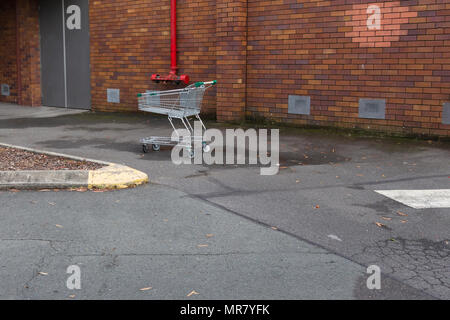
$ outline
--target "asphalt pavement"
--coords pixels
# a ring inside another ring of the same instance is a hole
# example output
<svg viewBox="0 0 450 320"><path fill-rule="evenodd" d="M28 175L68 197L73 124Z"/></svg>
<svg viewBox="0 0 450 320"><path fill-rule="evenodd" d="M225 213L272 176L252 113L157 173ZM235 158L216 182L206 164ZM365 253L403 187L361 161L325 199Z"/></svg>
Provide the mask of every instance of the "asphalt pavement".
<svg viewBox="0 0 450 320"><path fill-rule="evenodd" d="M153 135L171 135L167 119L144 114L75 113L61 109L46 110L46 117L38 109L0 104L0 142L128 165L149 174L150 184L129 190L102 192L36 191L0 192L0 298L5 299L450 299L450 207L416 209L376 192L380 190L450 190L450 145L444 142L370 137L321 130L285 129L281 131L280 172L277 176L260 176L258 166L236 165L174 165L170 159L170 148L144 154L138 139ZM80 266L82 290L69 290L66 285L67 266ZM382 270L381 290L369 290L366 285L369 265L378 265ZM208 123L209 127L224 129L223 125Z"/></svg>

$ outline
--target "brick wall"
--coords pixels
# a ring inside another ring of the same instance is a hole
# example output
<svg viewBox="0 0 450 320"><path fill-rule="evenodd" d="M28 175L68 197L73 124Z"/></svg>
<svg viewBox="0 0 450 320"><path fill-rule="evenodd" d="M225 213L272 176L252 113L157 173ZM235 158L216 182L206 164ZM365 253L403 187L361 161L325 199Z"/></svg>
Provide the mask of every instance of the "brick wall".
<svg viewBox="0 0 450 320"><path fill-rule="evenodd" d="M21 104L31 106L40 106L42 102L41 93L40 53L39 13L38 6L39 0L16 0L17 4L17 31L19 34L18 49L19 55L18 68L19 72L18 77L20 90L17 101Z"/></svg>
<svg viewBox="0 0 450 320"><path fill-rule="evenodd" d="M247 104L246 112L248 116L263 117L290 123L362 128L395 132L440 135L450 135L450 126L442 124L443 103L450 100L450 2L441 0L378 1L354 0L324 1L315 0L299 1L284 0L274 1L248 0L248 42L247 59L248 63ZM358 117L359 98L386 99L386 120L362 119ZM288 114L288 95L311 96L311 115ZM381 23L379 29L369 30L367 23L374 11L366 12L374 3L381 9Z"/></svg>
<svg viewBox="0 0 450 320"><path fill-rule="evenodd" d="M178 24L179 74L189 74L193 81L219 79L219 85L206 96L202 112L216 114L219 121L240 121L245 116L249 118L263 118L288 123L361 128L393 132L450 136L450 126L442 123L443 104L450 101L450 2L442 0L327 0L178 0ZM170 0L91 0L90 5L92 110L107 111L137 111L136 94L143 91L168 89L174 86L151 83L151 73L168 74L170 64ZM0 80L11 83L12 97L0 99L12 101L17 98L17 88L21 87L21 104L40 105L39 36L37 0L18 0L17 13L12 0L3 0L0 5L0 25L2 32L2 46L0 50ZM386 102L385 118L371 119L360 117L359 99L382 99ZM289 112L289 99L291 95L310 97L309 114L300 115ZM16 14L19 28L20 72L15 74L15 34L14 27ZM121 103L107 103L107 88L120 89Z"/></svg>
<svg viewBox="0 0 450 320"><path fill-rule="evenodd" d="M362 128L395 132L440 135L450 135L449 126L442 124L443 103L450 99L450 5L442 0L377 1L353 0L322 1L318 0L279 0L275 1L253 0L178 0L180 74L189 74L193 81L217 78L219 82L217 90L209 93L204 105L204 112L215 113L220 121L240 121L244 115L251 118L264 118L289 123ZM170 60L170 0L116 1L91 1L91 32L93 104L95 110L136 110L135 93L149 89L163 89L168 87L149 83L151 73L168 73ZM359 117L359 99L386 99L386 119L365 119ZM288 114L288 95L310 96L311 100L311 111L309 115ZM106 104L106 88L121 88L121 104ZM369 28L368 20L375 12L371 5L377 5L381 17L378 28Z"/></svg>
<svg viewBox="0 0 450 320"><path fill-rule="evenodd" d="M118 1L113 0L97 1L90 1L91 48L92 102L94 110L117 111L137 111L137 93L147 90L156 90L173 89L173 85L154 84L150 80L151 74L158 73L165 76L170 70L170 0ZM179 74L188 74L192 81L214 80L216 76L215 27L216 18L215 1L207 0L179 0L178 5L178 26ZM206 97L203 112L208 113L215 113L216 107L215 90L211 90ZM107 103L106 94L108 88L120 89L121 97L121 104Z"/></svg>
<svg viewBox="0 0 450 320"><path fill-rule="evenodd" d="M10 85L10 96L4 96L0 95L0 101L5 102L12 102L32 106L37 106L41 105L40 64L40 49L39 26L38 0L2 0L0 3L0 31L1 35L0 56L0 83L6 84ZM16 56L19 51L19 57Z"/></svg>
<svg viewBox="0 0 450 320"><path fill-rule="evenodd" d="M218 40L216 49L217 53L217 73L218 77L217 108L217 119L220 121L238 121L244 118L245 112L247 81L247 0L217 0L217 31L216 35Z"/></svg>
<svg viewBox="0 0 450 320"><path fill-rule="evenodd" d="M8 84L10 87L10 96L6 96L0 95L0 102L10 102L14 103L17 102L17 87L16 46L16 18L15 1L11 0L2 0L0 3L0 32L2 41L0 47L0 84Z"/></svg>

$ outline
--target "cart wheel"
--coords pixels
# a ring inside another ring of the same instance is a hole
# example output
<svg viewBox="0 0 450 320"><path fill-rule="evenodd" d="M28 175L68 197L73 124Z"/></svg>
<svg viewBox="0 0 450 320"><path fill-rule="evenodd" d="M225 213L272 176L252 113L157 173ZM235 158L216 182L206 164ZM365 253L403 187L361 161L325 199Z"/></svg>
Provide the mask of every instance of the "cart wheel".
<svg viewBox="0 0 450 320"><path fill-rule="evenodd" d="M148 153L149 151L148 145L144 144L143 143L142 148L143 153Z"/></svg>
<svg viewBox="0 0 450 320"><path fill-rule="evenodd" d="M156 144L153 144L152 147L153 151L157 151L156 152L160 151L160 145Z"/></svg>
<svg viewBox="0 0 450 320"><path fill-rule="evenodd" d="M211 147L205 143L203 143L203 150L205 153L209 153L211 151Z"/></svg>
<svg viewBox="0 0 450 320"><path fill-rule="evenodd" d="M187 149L187 150L189 154L189 158L192 159L195 157L195 151L192 149Z"/></svg>

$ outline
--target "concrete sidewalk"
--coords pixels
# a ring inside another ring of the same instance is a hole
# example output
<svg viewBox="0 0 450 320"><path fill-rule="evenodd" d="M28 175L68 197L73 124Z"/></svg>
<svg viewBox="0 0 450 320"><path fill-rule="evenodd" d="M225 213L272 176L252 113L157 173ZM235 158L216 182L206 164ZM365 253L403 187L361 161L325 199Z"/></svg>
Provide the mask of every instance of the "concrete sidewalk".
<svg viewBox="0 0 450 320"><path fill-rule="evenodd" d="M83 291L75 293L77 298L183 299L193 290L200 292L193 299L283 299L450 298L449 242L450 208L416 210L379 194L374 190L435 189L450 189L450 153L448 145L435 142L354 137L313 130L284 130L281 139L281 173L273 177L262 177L255 166L176 166L171 162L169 149L142 155L139 138L155 135L170 135L171 131L167 119L141 114L119 114L85 113L47 118L34 118L17 106L11 117L0 115L0 141L128 165L151 174L151 185L118 193L40 193L34 192L0 193L0 220L0 259L6 262L1 270L0 298L64 298L73 294L65 288L65 267L79 263L87 276ZM372 264L380 265L383 273L382 291L369 291L366 287L366 267ZM144 294L138 290L147 287L154 288ZM25 283L15 279L29 279Z"/></svg>
<svg viewBox="0 0 450 320"><path fill-rule="evenodd" d="M78 114L88 112L87 110L81 110L60 108L48 107L37 107L19 106L15 104L0 103L0 118L5 119L14 119L26 117L27 118L49 118L61 116Z"/></svg>

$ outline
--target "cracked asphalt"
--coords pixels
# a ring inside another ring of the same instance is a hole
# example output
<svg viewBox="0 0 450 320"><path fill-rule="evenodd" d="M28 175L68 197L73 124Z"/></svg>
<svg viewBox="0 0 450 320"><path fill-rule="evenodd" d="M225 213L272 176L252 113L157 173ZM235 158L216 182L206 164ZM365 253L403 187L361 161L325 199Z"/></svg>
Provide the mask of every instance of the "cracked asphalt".
<svg viewBox="0 0 450 320"><path fill-rule="evenodd" d="M0 104L0 142L125 164L149 174L151 184L134 189L106 192L0 191L0 299L450 299L450 208L416 210L377 194L373 190L406 189L450 189L450 148L448 143L395 139L367 138L318 130L284 129L281 134L281 171L277 176L262 177L257 166L174 166L170 160L170 149L142 155L139 139L146 136L171 134L167 120L145 114L66 113L61 109L46 109L44 113L36 109ZM375 263L382 272L382 290L368 290L366 268ZM73 291L66 288L67 268L77 264L81 270L82 289ZM186 297L194 290L199 294ZM209 127L222 127L210 122Z"/></svg>

